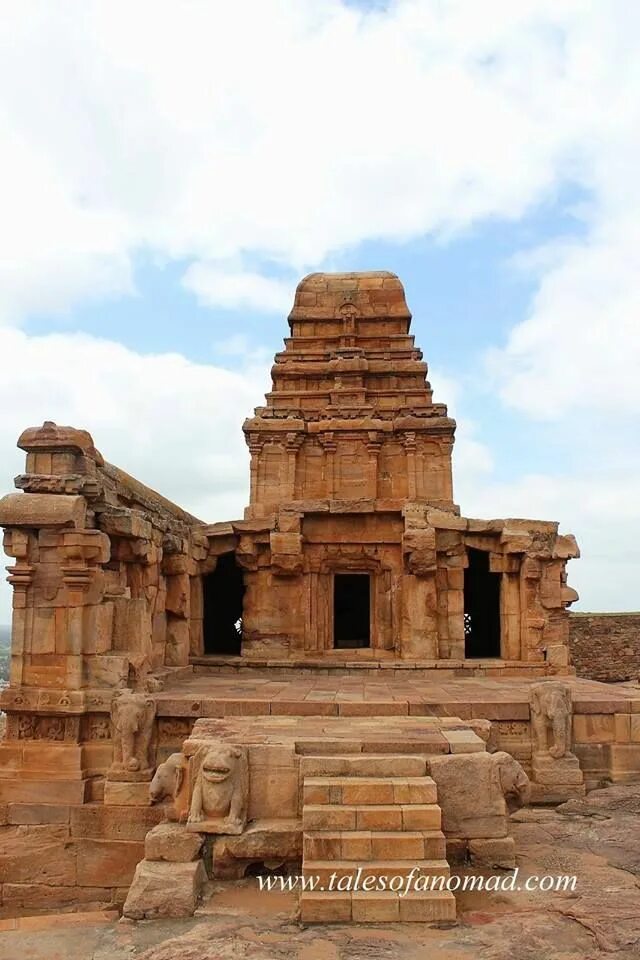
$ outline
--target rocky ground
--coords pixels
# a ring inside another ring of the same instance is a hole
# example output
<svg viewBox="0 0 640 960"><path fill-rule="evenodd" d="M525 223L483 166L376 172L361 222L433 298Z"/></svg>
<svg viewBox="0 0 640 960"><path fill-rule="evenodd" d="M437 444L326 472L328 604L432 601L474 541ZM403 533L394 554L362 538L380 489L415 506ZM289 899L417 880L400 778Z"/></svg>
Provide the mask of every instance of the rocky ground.
<svg viewBox="0 0 640 960"><path fill-rule="evenodd" d="M116 922L102 917L102 922L62 924L41 918L36 927L5 931L0 934L0 960L165 960L400 960L597 960L638 960L640 953L640 784L593 791L585 800L569 802L554 810L538 808L521 811L513 817L521 875L576 874L579 880L575 893L468 893L458 899L459 924L444 930L415 925L301 927L295 920L295 897L287 893L259 893L254 880L212 885L211 897L194 918L186 921Z"/></svg>

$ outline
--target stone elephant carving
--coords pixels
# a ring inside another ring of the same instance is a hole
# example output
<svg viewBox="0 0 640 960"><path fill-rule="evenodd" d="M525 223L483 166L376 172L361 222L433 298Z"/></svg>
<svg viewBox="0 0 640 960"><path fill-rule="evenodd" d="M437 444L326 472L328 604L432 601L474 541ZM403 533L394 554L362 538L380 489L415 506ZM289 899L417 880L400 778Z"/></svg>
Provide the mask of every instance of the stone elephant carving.
<svg viewBox="0 0 640 960"><path fill-rule="evenodd" d="M188 820L198 831L224 834L241 834L246 824L249 794L248 756L246 748L220 742L204 749L199 759L200 763L193 789Z"/></svg>
<svg viewBox="0 0 640 960"><path fill-rule="evenodd" d="M182 753L177 752L172 754L162 763L158 767L149 786L149 798L152 805L165 801L175 802L184 780L185 768L185 759ZM174 819L170 815L168 819Z"/></svg>
<svg viewBox="0 0 640 960"><path fill-rule="evenodd" d="M132 779L148 779L154 764L152 753L152 743L154 730L155 700L145 693L138 693L126 688L115 695L111 705L111 716L113 747L113 761L108 775L110 779L125 778L127 774Z"/></svg>
<svg viewBox="0 0 640 960"><path fill-rule="evenodd" d="M530 800L531 790L529 778L519 762L505 751L497 751L491 754L492 759L497 769L501 789L509 811L512 812L528 804Z"/></svg>
<svg viewBox="0 0 640 960"><path fill-rule="evenodd" d="M570 753L572 738L572 706L571 689L568 684L561 681L547 681L532 685L530 689L531 722L534 753L548 753L553 759L558 759Z"/></svg>

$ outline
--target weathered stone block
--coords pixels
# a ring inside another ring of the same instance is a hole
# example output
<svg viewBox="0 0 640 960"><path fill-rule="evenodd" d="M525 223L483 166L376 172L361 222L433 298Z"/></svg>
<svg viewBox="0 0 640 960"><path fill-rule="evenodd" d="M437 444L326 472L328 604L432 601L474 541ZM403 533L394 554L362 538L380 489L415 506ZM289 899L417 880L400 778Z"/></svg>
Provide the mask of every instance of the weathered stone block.
<svg viewBox="0 0 640 960"><path fill-rule="evenodd" d="M171 863L143 860L136 867L135 874L123 910L124 916L134 919L176 918L192 916L195 910L202 887L206 879L206 872L201 860L185 863Z"/></svg>
<svg viewBox="0 0 640 960"><path fill-rule="evenodd" d="M145 781L138 782L116 781L108 779L105 781L104 798L104 804L107 806L129 806L142 807L149 806L151 802L149 795L149 782Z"/></svg>
<svg viewBox="0 0 640 960"><path fill-rule="evenodd" d="M485 866L491 868L513 869L516 865L515 842L512 837L502 837L502 838L480 839L482 838L469 839L468 844L469 855L472 863L476 866Z"/></svg>
<svg viewBox="0 0 640 960"><path fill-rule="evenodd" d="M429 764L431 776L436 783L438 794L438 802L442 810L443 831L449 836L460 838L475 838L502 837L507 835L507 808L500 780L499 769L494 760L495 755L481 752L430 758ZM473 783L473 790L468 789Z"/></svg>
<svg viewBox="0 0 640 960"><path fill-rule="evenodd" d="M28 882L56 886L75 886L77 877L76 870L76 851L74 845L69 842L69 831L67 825L20 825L0 827L0 882Z"/></svg>
<svg viewBox="0 0 640 960"><path fill-rule="evenodd" d="M144 857L144 843L113 840L85 839L77 840L77 881L80 886L91 887L103 887L108 876L110 886L128 886L132 879L137 864Z"/></svg>
<svg viewBox="0 0 640 960"><path fill-rule="evenodd" d="M183 825L176 823L160 823L149 832L145 839L145 859L152 861L162 861L182 863L194 860L198 857L204 840L202 835L186 830Z"/></svg>

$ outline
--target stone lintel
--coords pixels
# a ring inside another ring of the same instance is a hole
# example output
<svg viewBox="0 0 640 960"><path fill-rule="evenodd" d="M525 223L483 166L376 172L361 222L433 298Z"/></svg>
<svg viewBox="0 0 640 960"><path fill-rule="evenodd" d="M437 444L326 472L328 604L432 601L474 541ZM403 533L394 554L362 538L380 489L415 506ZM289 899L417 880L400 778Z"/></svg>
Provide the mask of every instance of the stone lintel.
<svg viewBox="0 0 640 960"><path fill-rule="evenodd" d="M37 494L13 493L4 496L0 501L0 525L7 527L72 527L79 530L85 526L87 505L84 497L77 495L61 496L53 494Z"/></svg>

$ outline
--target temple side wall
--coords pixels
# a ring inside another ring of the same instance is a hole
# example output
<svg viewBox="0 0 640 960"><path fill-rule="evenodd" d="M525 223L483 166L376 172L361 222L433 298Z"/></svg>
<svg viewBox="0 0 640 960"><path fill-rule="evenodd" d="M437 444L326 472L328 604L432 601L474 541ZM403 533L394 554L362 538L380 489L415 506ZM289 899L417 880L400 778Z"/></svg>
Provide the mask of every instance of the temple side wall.
<svg viewBox="0 0 640 960"><path fill-rule="evenodd" d="M190 649L199 647L202 618L202 600L199 588L199 563L207 556L208 544L197 520L101 458L83 432L51 426L25 432L19 443L27 452L27 471L15 481L24 492L9 495L0 500L0 521L5 528L4 549L15 562L9 570L9 582L14 587L10 687L42 688L63 691L124 686L138 672L188 664Z"/></svg>
<svg viewBox="0 0 640 960"><path fill-rule="evenodd" d="M636 680L640 674L640 613L635 612L623 613L572 613L569 619L569 642L572 660L578 676L601 681L613 681Z"/></svg>
<svg viewBox="0 0 640 960"><path fill-rule="evenodd" d="M60 803L83 803L101 799L104 775L112 754L109 714L114 692L123 688L146 689L168 670L187 666L192 652L201 652L203 611L200 572L207 562L209 545L199 521L119 469L103 461L88 433L49 424L25 431L18 445L27 452L26 472L15 479L20 491L0 499L0 523L5 527L4 550L15 562L8 569L13 592L12 638L9 687L2 692L1 705L7 714L6 736L0 745L0 801Z"/></svg>

